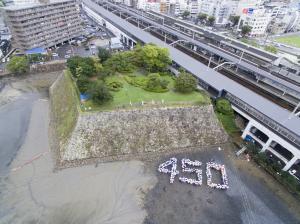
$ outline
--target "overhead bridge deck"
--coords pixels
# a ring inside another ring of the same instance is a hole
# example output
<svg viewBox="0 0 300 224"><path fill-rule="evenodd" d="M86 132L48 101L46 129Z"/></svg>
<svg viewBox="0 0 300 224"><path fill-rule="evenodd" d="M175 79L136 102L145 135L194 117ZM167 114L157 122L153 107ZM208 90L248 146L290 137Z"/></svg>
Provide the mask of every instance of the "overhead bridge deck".
<svg viewBox="0 0 300 224"><path fill-rule="evenodd" d="M294 116L289 119L291 113L288 110L284 109L268 100L253 92L243 86L201 63L195 59L155 37L114 14L101 6L90 0L83 0L83 3L106 20L111 23L123 32L137 41L140 41L144 43L153 43L166 48L169 50L171 59L177 64L184 68L198 78L201 83L211 87L220 93L225 93L225 96L235 105L240 109L244 111L255 119L262 123L279 135L293 144L298 148L300 148L300 118L295 116Z"/></svg>

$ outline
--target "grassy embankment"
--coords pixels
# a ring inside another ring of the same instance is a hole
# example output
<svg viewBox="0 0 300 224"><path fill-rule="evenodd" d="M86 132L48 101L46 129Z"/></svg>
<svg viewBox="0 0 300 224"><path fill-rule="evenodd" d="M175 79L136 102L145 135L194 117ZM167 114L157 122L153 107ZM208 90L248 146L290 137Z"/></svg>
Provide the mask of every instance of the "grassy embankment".
<svg viewBox="0 0 300 224"><path fill-rule="evenodd" d="M64 143L69 136L73 129L76 123L78 115L78 111L79 101L78 94L75 86L68 71L67 71L53 84L51 92L51 106L52 118L57 137L59 141L60 145Z"/></svg>

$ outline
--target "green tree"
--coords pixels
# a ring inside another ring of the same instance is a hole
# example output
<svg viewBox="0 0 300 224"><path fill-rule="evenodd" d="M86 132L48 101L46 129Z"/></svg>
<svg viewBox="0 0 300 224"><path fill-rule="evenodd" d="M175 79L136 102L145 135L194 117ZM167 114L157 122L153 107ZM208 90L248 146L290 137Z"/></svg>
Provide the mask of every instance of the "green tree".
<svg viewBox="0 0 300 224"><path fill-rule="evenodd" d="M201 22L207 21L206 20L208 16L208 15L203 13L199 13L197 17Z"/></svg>
<svg viewBox="0 0 300 224"><path fill-rule="evenodd" d="M99 47L98 50L98 57L102 63L106 61L107 59L111 57L111 55L110 51L104 48Z"/></svg>
<svg viewBox="0 0 300 224"><path fill-rule="evenodd" d="M191 74L184 72L182 74L181 72L177 78L176 77L175 83L175 87L176 91L184 93L188 93L193 91L195 90L197 85L197 81L195 77L194 78Z"/></svg>
<svg viewBox="0 0 300 224"><path fill-rule="evenodd" d="M134 59L134 52L130 51L125 51L127 52L123 52L117 53L113 55L109 59L105 61L104 65L105 69L109 69L114 72L132 72L135 68L134 63L133 65Z"/></svg>
<svg viewBox="0 0 300 224"><path fill-rule="evenodd" d="M96 74L96 70L95 63L93 59L89 57L84 57L74 56L76 57L72 57L67 60L67 65L70 70L70 71L74 78L75 77L81 76L92 77Z"/></svg>
<svg viewBox="0 0 300 224"><path fill-rule="evenodd" d="M76 82L77 84L77 86L80 92L82 93L86 93L89 87L90 83L89 79L87 77L83 76L79 76Z"/></svg>
<svg viewBox="0 0 300 224"><path fill-rule="evenodd" d="M42 54L32 54L27 56L29 60L30 63L34 63L39 62L43 60Z"/></svg>
<svg viewBox="0 0 300 224"><path fill-rule="evenodd" d="M101 105L112 100L113 98L113 97L108 88L103 81L95 81L97 82L92 82L89 86L87 92L91 97L92 100L96 103L100 105Z"/></svg>
<svg viewBox="0 0 300 224"><path fill-rule="evenodd" d="M208 19L208 24L211 26L213 26L215 22L215 17L213 16L209 16Z"/></svg>
<svg viewBox="0 0 300 224"><path fill-rule="evenodd" d="M11 72L17 74L23 74L29 71L29 62L26 56L13 56L10 60L8 64L7 65L7 69Z"/></svg>
<svg viewBox="0 0 300 224"><path fill-rule="evenodd" d="M79 56L75 56L70 58L67 60L67 66L69 69L73 77L77 76L76 75L76 70L78 67L81 61L81 57Z"/></svg>
<svg viewBox="0 0 300 224"><path fill-rule="evenodd" d="M216 104L216 108L217 112L221 113L222 114L229 115L233 115L234 112L229 101L227 99L221 98L217 100Z"/></svg>
<svg viewBox="0 0 300 224"><path fill-rule="evenodd" d="M240 19L240 16L236 16L232 15L233 16L230 16L229 20L231 21L233 26L236 26L238 23Z"/></svg>
<svg viewBox="0 0 300 224"><path fill-rule="evenodd" d="M148 71L153 72L157 72L166 70L167 66L171 63L171 58L170 60L168 49L159 47L153 44L148 44L143 47L139 49L135 52L137 62L141 64L138 65L141 66L145 67Z"/></svg>
<svg viewBox="0 0 300 224"><path fill-rule="evenodd" d="M187 11L185 11L180 15L184 18L187 18L190 14L190 12L186 10Z"/></svg>
<svg viewBox="0 0 300 224"><path fill-rule="evenodd" d="M146 86L146 90L156 92L164 92L168 90L167 87L169 82L166 80L161 78L159 74L157 73L152 73L147 76L147 78L148 78Z"/></svg>
<svg viewBox="0 0 300 224"><path fill-rule="evenodd" d="M267 45L264 47L264 51L265 50L272 53L277 54L278 51L276 47L272 45Z"/></svg>
<svg viewBox="0 0 300 224"><path fill-rule="evenodd" d="M252 29L253 28L248 25L244 25L241 30L242 37L243 35L244 37L247 36L251 31Z"/></svg>

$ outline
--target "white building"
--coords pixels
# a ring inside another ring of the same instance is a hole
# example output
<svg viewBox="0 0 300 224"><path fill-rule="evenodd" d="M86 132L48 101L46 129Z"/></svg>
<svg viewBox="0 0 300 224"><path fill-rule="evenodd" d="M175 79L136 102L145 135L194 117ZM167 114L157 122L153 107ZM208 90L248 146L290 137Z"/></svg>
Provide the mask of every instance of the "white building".
<svg viewBox="0 0 300 224"><path fill-rule="evenodd" d="M267 12L263 7L258 8L246 11L241 15L238 26L238 31L240 31L242 26L247 25L251 27L252 29L249 35L252 36L261 36L265 35L268 25L271 20L272 17L271 16L272 14Z"/></svg>
<svg viewBox="0 0 300 224"><path fill-rule="evenodd" d="M218 25L224 25L228 23L229 21L230 16L235 13L238 5L238 1L234 0L202 0L201 5L200 13L207 14L208 16L212 16L216 18L215 23Z"/></svg>
<svg viewBox="0 0 300 224"><path fill-rule="evenodd" d="M138 0L137 2L137 6L135 6L139 9L141 9L147 11L151 11L160 12L160 10L161 4L159 0Z"/></svg>

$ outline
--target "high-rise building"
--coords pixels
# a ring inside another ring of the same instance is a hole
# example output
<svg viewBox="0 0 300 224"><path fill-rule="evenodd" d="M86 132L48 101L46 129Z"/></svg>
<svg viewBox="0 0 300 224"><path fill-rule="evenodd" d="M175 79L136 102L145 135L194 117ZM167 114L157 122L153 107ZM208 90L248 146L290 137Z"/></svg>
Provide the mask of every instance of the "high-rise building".
<svg viewBox="0 0 300 224"><path fill-rule="evenodd" d="M38 47L48 48L49 47L54 46L81 35L83 33L83 29L79 13L79 8L75 0L41 0L37 3L14 5L4 7L6 21L11 31L13 38L13 47L17 48L21 50L26 50Z"/></svg>

